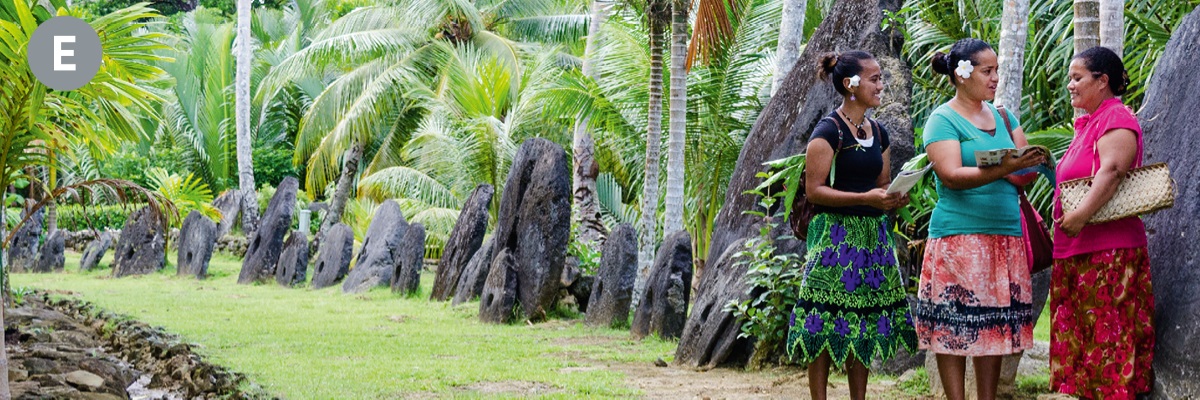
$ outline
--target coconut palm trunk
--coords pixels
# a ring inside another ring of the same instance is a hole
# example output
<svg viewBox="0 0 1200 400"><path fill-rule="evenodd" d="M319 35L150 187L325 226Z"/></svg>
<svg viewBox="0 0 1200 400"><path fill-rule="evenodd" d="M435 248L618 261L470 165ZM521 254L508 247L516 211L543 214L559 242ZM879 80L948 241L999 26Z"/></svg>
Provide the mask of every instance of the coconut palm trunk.
<svg viewBox="0 0 1200 400"><path fill-rule="evenodd" d="M1011 112L1019 114L1020 110L1026 45L1028 28L1029 0L1005 0L1001 23L1001 36L999 44L999 81L997 91L996 104L1006 106Z"/></svg>
<svg viewBox="0 0 1200 400"><path fill-rule="evenodd" d="M807 0L784 0L777 50L776 65L771 93L774 94L778 89L799 58L801 43L804 39L803 34L807 4Z"/></svg>
<svg viewBox="0 0 1200 400"><path fill-rule="evenodd" d="M573 190L575 203L577 207L575 219L579 226L578 240L591 246L599 246L607 233L607 229L601 220L597 196L596 180L599 169L594 157L595 147L591 133L588 128L589 120L585 117L577 123L574 130L573 147L574 169ZM594 0L591 9L590 21L582 69L582 73L586 76L596 78L594 68L596 62L594 58L599 42L600 28L608 18L610 3L605 0Z"/></svg>
<svg viewBox="0 0 1200 400"><path fill-rule="evenodd" d="M334 225L340 222L351 194L354 190L354 181L359 169L364 150L364 145L360 142L355 142L345 153L342 171L336 186L334 194L331 200L329 210L323 221L318 234L318 240L323 232Z"/></svg>
<svg viewBox="0 0 1200 400"><path fill-rule="evenodd" d="M663 86L662 77L663 45L666 23L669 18L669 3L665 0L649 0L647 7L649 16L650 64L648 122L647 127L645 172L643 184L642 207L639 235L638 267L635 282L632 306L636 308L639 302L649 275L657 241L657 217L659 193L659 165L661 141L662 95Z"/></svg>
<svg viewBox="0 0 1200 400"><path fill-rule="evenodd" d="M1123 56L1124 38L1124 16L1125 0L1100 0L1099 11L1098 15L1099 19L1099 35L1100 45L1108 48L1116 52L1118 56Z"/></svg>
<svg viewBox="0 0 1200 400"><path fill-rule="evenodd" d="M689 37L688 24L689 2L685 0L672 0L670 87L667 168L664 225L663 233L668 234L683 230L683 213L685 169L684 150L686 139L687 95L687 71L688 41Z"/></svg>
<svg viewBox="0 0 1200 400"><path fill-rule="evenodd" d="M235 83L236 152L238 165L239 185L242 195L243 231L248 234L257 229L258 209L252 162L252 141L250 129L250 78L252 58L251 19L251 0L237 0L237 53Z"/></svg>

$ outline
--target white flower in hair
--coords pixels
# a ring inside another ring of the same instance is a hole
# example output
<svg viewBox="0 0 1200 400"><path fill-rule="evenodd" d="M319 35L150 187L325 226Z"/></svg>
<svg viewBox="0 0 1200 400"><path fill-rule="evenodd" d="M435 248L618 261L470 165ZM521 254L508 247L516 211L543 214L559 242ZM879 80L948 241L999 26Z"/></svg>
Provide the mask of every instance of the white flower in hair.
<svg viewBox="0 0 1200 400"><path fill-rule="evenodd" d="M849 78L849 87L851 88L859 86L861 79L860 75L856 75L854 76Z"/></svg>
<svg viewBox="0 0 1200 400"><path fill-rule="evenodd" d="M955 74L959 76L964 79L968 79L973 71L974 69L972 64L970 60L961 60L958 62L958 66L955 70Z"/></svg>

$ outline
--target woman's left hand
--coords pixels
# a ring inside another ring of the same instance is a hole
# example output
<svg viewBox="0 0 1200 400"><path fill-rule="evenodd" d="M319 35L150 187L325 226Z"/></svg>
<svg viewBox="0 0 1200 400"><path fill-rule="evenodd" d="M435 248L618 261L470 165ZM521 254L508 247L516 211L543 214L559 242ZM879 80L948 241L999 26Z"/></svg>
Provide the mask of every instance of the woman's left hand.
<svg viewBox="0 0 1200 400"><path fill-rule="evenodd" d="M908 205L910 201L910 197L909 197L908 193L899 193L896 205L896 209L902 208Z"/></svg>
<svg viewBox="0 0 1200 400"><path fill-rule="evenodd" d="M1082 229L1086 225L1086 221L1080 213L1076 212L1065 213L1063 217L1055 221L1068 237L1077 237Z"/></svg>

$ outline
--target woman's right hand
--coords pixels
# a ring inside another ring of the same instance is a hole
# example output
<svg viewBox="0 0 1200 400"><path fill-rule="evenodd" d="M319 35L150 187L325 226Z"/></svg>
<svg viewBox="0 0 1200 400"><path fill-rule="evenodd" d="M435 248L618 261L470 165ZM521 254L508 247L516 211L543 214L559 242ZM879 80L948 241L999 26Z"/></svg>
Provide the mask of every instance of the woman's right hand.
<svg viewBox="0 0 1200 400"><path fill-rule="evenodd" d="M898 207L902 200L902 196L888 194L885 189L877 188L864 193L866 204L872 207L883 210L890 210Z"/></svg>
<svg viewBox="0 0 1200 400"><path fill-rule="evenodd" d="M1007 171L1005 175L1027 168L1039 165L1046 161L1045 155L1037 151L1030 151L1019 157L1012 157L1008 156L1002 157L1000 167Z"/></svg>

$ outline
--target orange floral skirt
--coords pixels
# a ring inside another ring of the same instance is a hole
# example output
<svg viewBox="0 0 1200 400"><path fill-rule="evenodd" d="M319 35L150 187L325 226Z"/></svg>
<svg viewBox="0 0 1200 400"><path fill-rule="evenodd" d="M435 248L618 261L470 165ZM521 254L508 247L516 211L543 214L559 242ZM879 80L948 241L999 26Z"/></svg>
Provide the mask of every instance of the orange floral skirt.
<svg viewBox="0 0 1200 400"><path fill-rule="evenodd" d="M913 312L920 348L936 353L969 356L1007 355L1030 348L1033 344L1032 329L1033 322L1031 277L1022 237L997 235L971 234L928 239L919 284L917 306Z"/></svg>
<svg viewBox="0 0 1200 400"><path fill-rule="evenodd" d="M1136 395L1151 390L1151 369L1155 338L1153 323L1154 308L1149 257L1146 247L1099 251L1055 260L1052 275L1051 300L1052 322L1050 356L1052 389L1059 392L1094 399L1133 399Z"/></svg>

